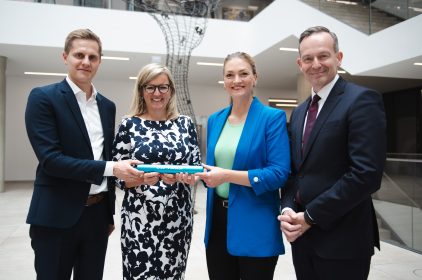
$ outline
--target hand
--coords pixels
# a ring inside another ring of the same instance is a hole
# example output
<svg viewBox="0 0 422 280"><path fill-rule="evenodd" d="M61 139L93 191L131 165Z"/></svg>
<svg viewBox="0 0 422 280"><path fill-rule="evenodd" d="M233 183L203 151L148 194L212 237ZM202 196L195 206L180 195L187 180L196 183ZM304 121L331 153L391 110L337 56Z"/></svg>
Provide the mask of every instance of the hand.
<svg viewBox="0 0 422 280"><path fill-rule="evenodd" d="M200 173L196 173L196 175L204 181L205 181L206 185L213 188L218 186L225 182L224 178L225 174L224 173L225 169L213 166L202 164L207 171L202 172Z"/></svg>
<svg viewBox="0 0 422 280"><path fill-rule="evenodd" d="M142 163L141 162L137 160L123 160L121 161L114 162L113 171L113 175L118 178L125 181L127 186L128 184L131 185L131 184L139 182L139 178L143 177L143 172L138 170L132 166L134 165Z"/></svg>
<svg viewBox="0 0 422 280"><path fill-rule="evenodd" d="M302 212L297 213L292 210L285 210L283 214L278 216L278 220L280 221L280 228L285 235L287 240L290 242L293 242L307 231L310 227L311 226L307 224L304 219L304 213Z"/></svg>
<svg viewBox="0 0 422 280"><path fill-rule="evenodd" d="M160 178L160 174L157 172L152 172L146 173L142 171L139 172L141 173L139 177L130 181L131 182L125 182L125 188L132 188L136 187L140 185L155 185L158 181Z"/></svg>
<svg viewBox="0 0 422 280"><path fill-rule="evenodd" d="M177 173L176 176L176 180L185 184L191 185L193 186L195 184L196 180L196 176L191 174L185 173Z"/></svg>
<svg viewBox="0 0 422 280"><path fill-rule="evenodd" d="M160 177L165 184L169 184L171 185L176 183L177 181L176 174L160 174Z"/></svg>

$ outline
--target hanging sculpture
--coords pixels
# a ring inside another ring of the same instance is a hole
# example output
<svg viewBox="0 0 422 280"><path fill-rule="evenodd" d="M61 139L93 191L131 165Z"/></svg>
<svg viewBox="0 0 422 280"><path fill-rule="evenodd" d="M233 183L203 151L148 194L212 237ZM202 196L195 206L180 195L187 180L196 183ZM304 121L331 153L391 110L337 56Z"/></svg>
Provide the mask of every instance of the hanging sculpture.
<svg viewBox="0 0 422 280"><path fill-rule="evenodd" d="M147 12L157 21L165 37L167 51L166 64L172 73L174 78L178 94L178 109L181 114L190 116L196 124L196 120L190 96L188 84L189 64L192 50L200 44L205 33L208 17L214 14L219 0L200 0L196 1L182 0L125 0L130 4L134 4L135 10Z"/></svg>

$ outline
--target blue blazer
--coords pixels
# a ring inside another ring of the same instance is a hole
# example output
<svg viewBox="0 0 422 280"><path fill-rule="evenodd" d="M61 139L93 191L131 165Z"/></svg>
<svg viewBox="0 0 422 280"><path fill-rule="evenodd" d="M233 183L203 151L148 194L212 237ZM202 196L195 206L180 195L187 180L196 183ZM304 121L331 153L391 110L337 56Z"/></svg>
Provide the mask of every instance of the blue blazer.
<svg viewBox="0 0 422 280"><path fill-rule="evenodd" d="M74 225L79 219L84 208L89 192L91 183L102 184L106 161L93 161L93 154L87 130L75 96L67 82L64 80L61 82L33 89L29 95L25 115L25 120L28 137L39 162L37 168L33 194L26 223L43 226L61 228L68 228ZM105 160L111 160L112 143L114 136L115 114L115 104L100 94L97 94L97 102L102 124L104 136L104 147L103 156ZM109 183L110 223L113 223L115 192L114 187Z"/></svg>
<svg viewBox="0 0 422 280"><path fill-rule="evenodd" d="M277 216L280 212L280 201L279 190L284 184L289 175L290 169L290 156L286 124L286 117L284 111L265 106L254 97L236 151L232 170L247 170L252 187L247 187L230 183L227 230L227 248L229 253L236 256L266 257L284 254L284 246ZM209 117L207 133L207 164L215 166L215 147L225 123L231 111L231 106L215 113ZM212 217L215 188L207 188L207 201L205 239L205 244L207 247L212 225Z"/></svg>
<svg viewBox="0 0 422 280"><path fill-rule="evenodd" d="M288 206L301 211L306 208L317 224L291 244L296 248L302 243L310 245L318 256L331 259L348 259L368 257L374 253L374 246L379 247L379 234L371 194L379 189L382 176L386 152L386 123L382 98L377 92L346 81L340 77L329 94L317 118L305 149L302 154L302 146L303 126L310 98L295 109L292 114L290 124L292 160L292 177L283 189L286 193L282 197L282 207ZM294 199L298 191L301 204Z"/></svg>

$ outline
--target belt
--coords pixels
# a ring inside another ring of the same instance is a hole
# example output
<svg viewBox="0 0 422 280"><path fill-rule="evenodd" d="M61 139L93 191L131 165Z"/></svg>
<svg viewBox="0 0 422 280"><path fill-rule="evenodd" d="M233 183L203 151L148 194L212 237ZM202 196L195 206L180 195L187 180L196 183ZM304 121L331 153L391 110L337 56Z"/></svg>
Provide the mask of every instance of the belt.
<svg viewBox="0 0 422 280"><path fill-rule="evenodd" d="M224 208L228 208L228 199L226 199L222 198L217 195L216 196L217 200L216 198L217 203L218 203Z"/></svg>
<svg viewBox="0 0 422 280"><path fill-rule="evenodd" d="M102 201L105 197L105 192L100 192L100 193L92 195L89 195L86 202L85 206L89 206L88 207L96 204Z"/></svg>

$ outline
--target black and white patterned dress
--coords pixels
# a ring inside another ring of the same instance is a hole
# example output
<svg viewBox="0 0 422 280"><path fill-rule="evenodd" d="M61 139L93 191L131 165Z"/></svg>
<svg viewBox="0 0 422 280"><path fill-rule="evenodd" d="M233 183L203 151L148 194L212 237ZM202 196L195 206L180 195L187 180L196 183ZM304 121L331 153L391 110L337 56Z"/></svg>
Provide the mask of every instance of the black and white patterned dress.
<svg viewBox="0 0 422 280"><path fill-rule="evenodd" d="M169 185L160 180L156 185L142 185L135 188L125 189L121 212L121 242L123 261L123 278L128 280L143 279L183 279L186 267L187 259L191 241L193 225L193 214L191 192L191 186L180 183ZM180 116L176 119L165 121L153 121L141 119L137 117L126 118L122 120L115 141L113 149L113 160L137 159L146 164L179 164L200 165L200 154L195 126L190 118L186 116ZM121 185L121 181L118 180L117 185Z"/></svg>

